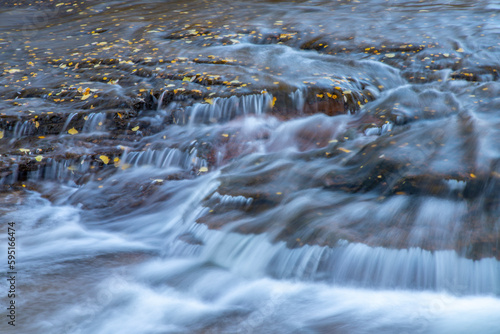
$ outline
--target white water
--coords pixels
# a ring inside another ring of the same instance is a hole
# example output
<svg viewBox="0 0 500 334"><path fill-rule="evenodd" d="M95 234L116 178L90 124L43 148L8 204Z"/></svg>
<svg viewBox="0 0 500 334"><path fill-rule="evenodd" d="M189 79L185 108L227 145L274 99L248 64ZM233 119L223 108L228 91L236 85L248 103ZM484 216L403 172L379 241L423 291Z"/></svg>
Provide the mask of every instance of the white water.
<svg viewBox="0 0 500 334"><path fill-rule="evenodd" d="M291 187L299 170L321 176L343 160L301 160L301 152L315 151L317 140L336 140L346 129L351 116L328 117L320 115L280 122L267 115L248 115L231 121L210 106L205 117L215 118L220 123L209 125L174 126L158 136L162 143L187 142L196 134L201 134L189 147L124 151L120 161L130 167L125 170L117 169L108 182L95 179L78 188L71 180L93 168L89 160L50 162L43 172L30 173L30 179L46 183L45 193L54 193L54 204L32 191L18 196L3 217L4 221L16 221L19 254L18 319L22 333L98 333L461 333L497 333L500 325L500 262L494 258L468 259L451 250L428 251L418 246L431 236L444 241L456 238L450 231L459 230L461 224L457 219L466 208L459 202L422 196L409 237L410 248L370 246L341 239L333 246L303 245L294 249L275 239L282 229L279 225L307 215L307 208L328 209L330 204L340 205L326 215L340 222L361 219L380 226L391 217L406 213L411 198L402 196L381 203L370 194L350 195L313 188L293 191L278 205L257 215L242 216L214 231L195 221L211 210L248 210L255 201L252 197L221 195L217 190L224 177L238 178L278 173ZM198 172L207 164L193 144L225 132L237 134L238 146L248 156L229 163L229 168L209 173ZM134 188L157 187L157 192L144 204L131 211L132 203L141 194L127 196L127 183L137 184ZM240 234L233 230L251 221L269 224L261 234ZM357 145L388 134L383 128L378 134L370 133L352 140L348 147L354 151ZM164 177L176 172L191 173L192 178L164 181ZM450 192L463 190L466 182L447 180ZM324 224L322 218L308 219L312 228ZM441 224L435 233L431 229L436 217ZM259 164L262 157L271 157L271 162ZM107 195L116 200L99 204ZM130 202L118 207L121 196ZM4 226L0 242L6 246ZM97 203L96 209L87 208L90 203ZM1 281L0 288L6 290L6 281ZM265 100L251 104L265 106Z"/></svg>
<svg viewBox="0 0 500 334"><path fill-rule="evenodd" d="M220 194L217 190L224 178L231 177L237 182L242 177L279 173L290 187L296 181L296 172L309 170L311 175L324 175L343 160L301 160L300 153L314 152L318 140L334 141L345 132L352 116L329 117L318 115L281 122L262 113L267 100L265 96L242 109L241 118L231 120L211 106L201 114L218 121L212 125L194 123L187 126L173 126L159 136L161 143L192 142L182 148L146 149L139 151L124 150L120 160L128 169L117 168L110 180L101 182L95 178L79 188L71 181L95 168L88 159L49 162L46 169L31 173L29 179L46 183L44 193L55 193L52 204L35 191L19 195L3 217L4 221L16 221L19 255L19 321L23 333L135 333L471 333L496 333L500 326L500 262L494 258L468 259L451 250L428 251L418 246L431 236L444 241L456 238L450 231L459 231L461 224L457 219L467 209L459 202L422 196L408 240L416 246L403 248L372 246L339 239L334 246L303 245L294 249L275 239L282 229L279 224L305 216L310 208L331 210L329 205L340 205L326 215L340 222L360 219L381 226L393 217L406 213L411 197L400 196L381 203L371 194L350 195L313 188L293 191L277 206L259 214L240 217L214 231L195 221L213 210L243 211L252 208L255 198ZM195 147L201 140L226 133L238 134L235 140L227 134L228 145L237 140L239 150L248 154L238 161L220 162L230 168L207 173L198 172L208 164ZM127 183L137 184L137 188L157 187L156 193L144 204L132 210L134 199L143 195L128 195ZM375 133L367 133L345 144L354 152L361 144L390 133L385 129ZM233 230L250 222L265 222L268 228L261 234L241 234ZM447 180L450 192L463 190L466 182ZM176 172L191 173L191 178L163 181ZM321 216L308 221L312 228L324 224ZM431 229L436 217L441 224L436 232ZM237 108L236 98L223 103ZM116 199L101 206L100 200L109 201L106 196ZM271 157L270 162L260 163L262 157ZM6 245L5 234L2 230L1 244ZM253 116L248 110L260 105ZM119 204L121 196L130 203ZM192 140L194 134L201 134L199 139ZM88 130L98 130L94 124ZM2 280L0 288L7 289ZM300 102L298 92L293 95Z"/></svg>

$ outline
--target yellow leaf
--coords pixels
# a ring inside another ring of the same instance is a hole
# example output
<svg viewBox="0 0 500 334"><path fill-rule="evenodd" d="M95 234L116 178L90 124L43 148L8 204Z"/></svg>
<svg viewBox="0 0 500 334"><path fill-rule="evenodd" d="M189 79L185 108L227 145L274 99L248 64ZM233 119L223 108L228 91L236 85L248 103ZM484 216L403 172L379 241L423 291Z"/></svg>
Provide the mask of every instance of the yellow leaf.
<svg viewBox="0 0 500 334"><path fill-rule="evenodd" d="M205 167L201 167L199 170L199 172L208 172L208 168L204 166Z"/></svg>
<svg viewBox="0 0 500 334"><path fill-rule="evenodd" d="M459 48L458 50L457 48L457 52L461 53L464 52L463 48Z"/></svg>
<svg viewBox="0 0 500 334"><path fill-rule="evenodd" d="M35 157L35 160L39 162L41 162L43 158L43 156L41 155L39 155Z"/></svg>
<svg viewBox="0 0 500 334"><path fill-rule="evenodd" d="M229 134L222 134L223 137L229 137Z"/></svg>
<svg viewBox="0 0 500 334"><path fill-rule="evenodd" d="M29 149L21 148L19 150L24 153L29 152L31 151Z"/></svg>
<svg viewBox="0 0 500 334"><path fill-rule="evenodd" d="M0 131L0 138L1 140L4 136L4 131Z"/></svg>
<svg viewBox="0 0 500 334"><path fill-rule="evenodd" d="M138 126L135 127L130 130L134 131L138 131L140 127Z"/></svg>
<svg viewBox="0 0 500 334"><path fill-rule="evenodd" d="M337 149L343 152L347 153L352 152L350 150L340 147L338 148Z"/></svg>
<svg viewBox="0 0 500 334"><path fill-rule="evenodd" d="M395 57L395 54L393 53L389 53L385 55L387 56L385 57L391 58Z"/></svg>
<svg viewBox="0 0 500 334"><path fill-rule="evenodd" d="M213 103L213 99L207 98L206 97L205 102L206 102L212 105Z"/></svg>
<svg viewBox="0 0 500 334"><path fill-rule="evenodd" d="M472 178L476 178L476 175L472 173L470 173L470 177Z"/></svg>
<svg viewBox="0 0 500 334"><path fill-rule="evenodd" d="M35 121L35 127L38 128L39 128L39 122L37 121Z"/></svg>
<svg viewBox="0 0 500 334"><path fill-rule="evenodd" d="M276 97L273 97L272 104L271 102L271 107L274 107L275 105L275 103L277 99Z"/></svg>
<svg viewBox="0 0 500 334"><path fill-rule="evenodd" d="M191 81L191 77L186 77L188 76L184 77L182 81Z"/></svg>
<svg viewBox="0 0 500 334"><path fill-rule="evenodd" d="M102 160L104 164L108 164L110 160L107 156L103 155L102 154L99 158L101 159L99 160Z"/></svg>
<svg viewBox="0 0 500 334"><path fill-rule="evenodd" d="M70 129L69 128L68 132L70 135L74 135L78 133L78 129L77 131L74 127Z"/></svg>
<svg viewBox="0 0 500 334"><path fill-rule="evenodd" d="M85 100L89 98L91 95L92 94L84 94L81 98L81 100Z"/></svg>
<svg viewBox="0 0 500 334"><path fill-rule="evenodd" d="M19 69L11 69L6 72L10 73L14 73L21 72L21 70Z"/></svg>

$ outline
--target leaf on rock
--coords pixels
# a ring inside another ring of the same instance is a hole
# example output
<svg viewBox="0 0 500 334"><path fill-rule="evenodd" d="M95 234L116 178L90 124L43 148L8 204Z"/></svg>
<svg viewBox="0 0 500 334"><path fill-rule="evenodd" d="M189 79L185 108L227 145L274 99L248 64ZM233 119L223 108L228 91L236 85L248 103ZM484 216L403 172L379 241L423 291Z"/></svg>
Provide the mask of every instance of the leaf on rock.
<svg viewBox="0 0 500 334"><path fill-rule="evenodd" d="M78 133L78 129L77 131L74 127L70 129L69 128L68 132L70 135L74 135Z"/></svg>

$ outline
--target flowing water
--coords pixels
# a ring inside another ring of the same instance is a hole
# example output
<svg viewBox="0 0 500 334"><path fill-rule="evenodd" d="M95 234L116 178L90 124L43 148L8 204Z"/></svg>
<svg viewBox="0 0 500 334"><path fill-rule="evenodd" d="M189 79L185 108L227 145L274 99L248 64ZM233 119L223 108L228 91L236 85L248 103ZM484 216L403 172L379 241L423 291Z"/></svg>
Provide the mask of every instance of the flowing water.
<svg viewBox="0 0 500 334"><path fill-rule="evenodd" d="M58 5L37 4L38 8L6 1L0 9L2 84L0 91L2 163L0 203L2 253L7 254L7 222L16 222L17 262L16 328L1 320L1 333L107 334L232 333L500 333L500 6L496 0L448 1L375 0L371 1L115 1L102 3L91 1ZM7 304L8 282L1 280L2 308Z"/></svg>

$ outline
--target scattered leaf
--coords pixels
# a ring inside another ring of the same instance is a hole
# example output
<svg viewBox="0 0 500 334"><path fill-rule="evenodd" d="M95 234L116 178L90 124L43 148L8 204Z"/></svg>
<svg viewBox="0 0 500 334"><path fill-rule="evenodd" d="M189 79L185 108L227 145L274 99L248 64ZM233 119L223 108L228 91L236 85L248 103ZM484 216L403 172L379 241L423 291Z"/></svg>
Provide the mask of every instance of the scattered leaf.
<svg viewBox="0 0 500 334"><path fill-rule="evenodd" d="M336 149L338 149L339 150L346 153L350 153L351 151L347 149L340 147Z"/></svg>
<svg viewBox="0 0 500 334"><path fill-rule="evenodd" d="M204 166L205 167L201 167L199 170L199 172L208 172L208 168Z"/></svg>
<svg viewBox="0 0 500 334"><path fill-rule="evenodd" d="M136 131L138 131L140 127L138 126L135 127L131 129L131 130L135 132Z"/></svg>
<svg viewBox="0 0 500 334"><path fill-rule="evenodd" d="M41 162L43 158L43 156L41 155L39 155L35 157L35 159L37 162Z"/></svg>
<svg viewBox="0 0 500 334"><path fill-rule="evenodd" d="M68 132L70 135L74 135L78 133L78 129L77 131L74 127L70 129L69 128Z"/></svg>
<svg viewBox="0 0 500 334"><path fill-rule="evenodd" d="M102 155L99 157L102 162L103 160L103 163L107 165L108 164L110 160L107 156L103 155Z"/></svg>

